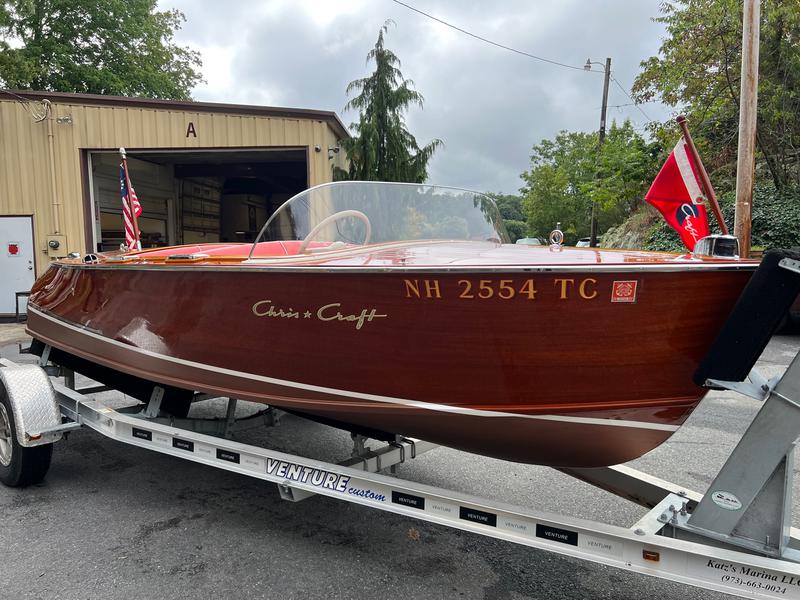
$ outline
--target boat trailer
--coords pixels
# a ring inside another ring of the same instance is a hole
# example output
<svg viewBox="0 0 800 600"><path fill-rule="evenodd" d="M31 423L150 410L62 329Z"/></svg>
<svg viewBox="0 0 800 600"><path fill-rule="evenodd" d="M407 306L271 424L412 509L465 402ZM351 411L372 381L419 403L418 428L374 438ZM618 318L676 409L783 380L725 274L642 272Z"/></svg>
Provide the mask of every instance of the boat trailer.
<svg viewBox="0 0 800 600"><path fill-rule="evenodd" d="M72 431L86 426L113 440L277 484L282 499L296 502L318 494L539 549L738 596L754 598L800 598L800 530L791 527L794 446L800 434L800 352L782 376L767 381L752 369L782 314L800 291L800 261L795 253L767 254L694 378L710 388L733 390L764 403L704 496L623 465L590 469L568 468L560 471L651 509L628 528L518 507L404 480L383 472L435 447L423 441L399 437L374 451L364 447L364 438L355 434L353 457L339 465L237 442L229 438L238 425L276 425L280 413L271 407L242 423L234 419L236 400L229 399L226 417L218 420L177 419L161 413L158 385L147 405L115 410L94 397L104 386L76 389L74 374L49 363L49 347L45 347L38 365L21 365L0 358L0 481L18 487L42 481L49 466L53 443ZM753 311L753 301L763 307L765 285L774 310ZM53 375L65 375L64 384Z"/></svg>

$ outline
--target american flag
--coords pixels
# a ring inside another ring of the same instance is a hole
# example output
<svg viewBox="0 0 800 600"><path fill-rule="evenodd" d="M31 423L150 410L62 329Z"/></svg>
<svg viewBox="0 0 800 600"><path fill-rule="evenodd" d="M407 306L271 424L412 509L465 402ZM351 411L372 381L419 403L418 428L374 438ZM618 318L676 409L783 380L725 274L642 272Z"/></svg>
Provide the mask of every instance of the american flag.
<svg viewBox="0 0 800 600"><path fill-rule="evenodd" d="M132 185L128 186L129 179L127 171L123 162L120 166L120 187L123 210L123 216L125 231L125 243L129 250L141 249L137 230L134 226L134 220L131 214L131 207L132 205L135 217L142 215L142 208L135 191Z"/></svg>

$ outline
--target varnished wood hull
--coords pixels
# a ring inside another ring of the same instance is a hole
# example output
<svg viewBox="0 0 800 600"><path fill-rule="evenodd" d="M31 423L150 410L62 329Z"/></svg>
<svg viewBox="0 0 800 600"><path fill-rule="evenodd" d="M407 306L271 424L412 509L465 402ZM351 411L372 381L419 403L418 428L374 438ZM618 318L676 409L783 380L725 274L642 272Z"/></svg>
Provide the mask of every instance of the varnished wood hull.
<svg viewBox="0 0 800 600"><path fill-rule="evenodd" d="M53 267L35 286L30 301L28 328L32 336L79 357L152 381L274 405L320 417L425 439L468 451L516 461L559 466L601 466L632 460L662 443L684 422L705 393L692 383L692 375L752 272L748 269L610 269L525 272L519 269L449 270L271 270L267 268L86 266L62 263ZM636 282L634 298L615 295L619 282Z"/></svg>

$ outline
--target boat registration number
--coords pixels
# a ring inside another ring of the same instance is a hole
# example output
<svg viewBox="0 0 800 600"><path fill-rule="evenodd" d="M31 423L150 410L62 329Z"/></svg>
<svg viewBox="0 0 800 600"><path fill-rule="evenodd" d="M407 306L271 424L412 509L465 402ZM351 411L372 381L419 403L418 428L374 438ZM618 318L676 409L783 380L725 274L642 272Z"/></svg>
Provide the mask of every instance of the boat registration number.
<svg viewBox="0 0 800 600"><path fill-rule="evenodd" d="M527 300L536 300L540 290L535 279L531 278L525 280L501 279L458 279L454 288L451 282L443 282L438 279L404 279L404 296L409 299L439 299L451 295L459 299L474 300L487 300L493 298L504 300L519 298ZM543 294L562 300L577 298L584 300L592 300L598 297L597 278L553 278L552 286L548 285L542 287Z"/></svg>

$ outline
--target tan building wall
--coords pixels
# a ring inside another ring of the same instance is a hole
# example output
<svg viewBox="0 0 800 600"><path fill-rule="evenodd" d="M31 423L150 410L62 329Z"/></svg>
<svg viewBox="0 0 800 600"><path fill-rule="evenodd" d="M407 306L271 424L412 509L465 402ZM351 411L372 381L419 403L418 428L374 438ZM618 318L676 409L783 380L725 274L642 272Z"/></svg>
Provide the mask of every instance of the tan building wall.
<svg viewBox="0 0 800 600"><path fill-rule="evenodd" d="M67 94L33 92L21 94L32 102L26 104L0 92L0 215L34 215L37 275L45 271L48 263L47 240L53 234L66 235L66 243L57 254L87 251L87 229L93 225L87 201L89 195L86 168L86 154L93 150L113 150L123 146L133 153L137 150L170 149L260 149L266 147L307 148L309 186L332 181L332 165L345 166L344 151L329 158L328 149L348 134L336 115L331 112L186 102L159 101ZM48 117L36 123L44 99L52 102Z"/></svg>

